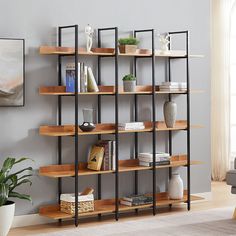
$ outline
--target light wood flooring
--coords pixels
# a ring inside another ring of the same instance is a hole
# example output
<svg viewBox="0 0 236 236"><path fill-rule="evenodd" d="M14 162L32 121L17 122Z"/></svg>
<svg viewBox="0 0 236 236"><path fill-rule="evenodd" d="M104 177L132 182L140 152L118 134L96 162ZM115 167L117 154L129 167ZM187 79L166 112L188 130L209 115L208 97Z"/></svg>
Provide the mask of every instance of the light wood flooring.
<svg viewBox="0 0 236 236"><path fill-rule="evenodd" d="M236 206L236 195L233 195L229 192L231 191L230 186L227 186L225 182L212 182L212 201L193 202L191 210L194 211L205 210L209 209L216 208L231 206ZM62 230L69 229L74 227L73 222L65 222L61 225L58 225L58 223L33 226L12 229L9 234L9 236L18 236L33 235L39 233L48 233ZM80 227L88 227L93 225L111 223L109 222L114 222L114 217L110 216L104 216L99 222L97 218L89 219L83 219L79 226ZM122 214L119 221L126 221L136 219L141 219L147 217L149 217L151 213L147 211L143 211L137 215L134 213L127 214ZM159 214L163 215L173 214L176 212L186 211L186 204L182 204L184 205L173 206L171 210L167 208L158 210L157 218Z"/></svg>

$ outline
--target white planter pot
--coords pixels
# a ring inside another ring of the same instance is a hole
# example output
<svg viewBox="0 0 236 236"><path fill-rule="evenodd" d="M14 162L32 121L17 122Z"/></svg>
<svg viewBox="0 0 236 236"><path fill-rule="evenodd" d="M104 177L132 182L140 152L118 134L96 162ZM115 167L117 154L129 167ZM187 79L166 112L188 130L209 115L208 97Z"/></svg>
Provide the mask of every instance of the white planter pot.
<svg viewBox="0 0 236 236"><path fill-rule="evenodd" d="M15 203L13 202L8 201L8 204L0 207L0 236L7 236L8 233L11 227L13 221L15 210Z"/></svg>
<svg viewBox="0 0 236 236"><path fill-rule="evenodd" d="M171 180L169 182L168 191L170 200L171 199L173 199L178 200L183 198L183 182L179 174L175 173L176 174L172 174Z"/></svg>

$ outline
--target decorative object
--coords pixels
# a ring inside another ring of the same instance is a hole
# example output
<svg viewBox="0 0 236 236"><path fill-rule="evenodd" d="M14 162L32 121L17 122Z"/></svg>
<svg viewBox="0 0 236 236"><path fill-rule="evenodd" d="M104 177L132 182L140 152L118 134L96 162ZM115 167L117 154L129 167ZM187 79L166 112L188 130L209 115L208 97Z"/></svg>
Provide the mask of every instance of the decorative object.
<svg viewBox="0 0 236 236"><path fill-rule="evenodd" d="M100 170L102 165L104 154L104 147L102 147L94 145L91 149L89 155L87 168L92 170L96 170L96 171Z"/></svg>
<svg viewBox="0 0 236 236"><path fill-rule="evenodd" d="M169 35L170 34L160 34L159 37L159 41L161 45L160 46L160 52L163 54L168 54L169 52L168 46L170 42Z"/></svg>
<svg viewBox="0 0 236 236"><path fill-rule="evenodd" d="M83 109L83 116L84 120L83 124L79 126L80 129L85 132L89 132L93 130L94 128L95 130L95 124L93 122L93 109L89 109L85 108L87 109Z"/></svg>
<svg viewBox="0 0 236 236"><path fill-rule="evenodd" d="M84 195L83 196L80 192L79 194L78 199L78 213L82 213L95 211L94 210L94 198L93 191L92 193ZM75 213L75 194L61 194L60 197L60 207L61 211L66 213L74 215Z"/></svg>
<svg viewBox="0 0 236 236"><path fill-rule="evenodd" d="M120 53L135 53L137 49L137 45L139 44L139 40L137 40L137 39L133 37L128 37L130 38L120 38L119 41L119 49Z"/></svg>
<svg viewBox="0 0 236 236"><path fill-rule="evenodd" d="M11 201L9 201L9 198L17 198L25 200L31 201L31 197L30 196L25 194L21 194L15 191L15 188L21 185L27 184L27 183L31 185L32 183L30 179L28 178L32 176L32 167L28 167L17 171L17 172L9 174L14 165L19 163L28 159L29 158L22 158L17 160L14 158L7 158L4 162L0 172L0 236L6 236L8 233L13 221L15 209L15 203ZM24 173L27 171L31 172L24 175L18 176L22 173Z"/></svg>
<svg viewBox="0 0 236 236"><path fill-rule="evenodd" d="M0 38L0 70L1 71L0 76L0 106L24 106L24 102L25 98L24 94L25 68L25 57L24 59L25 44L24 39L14 39Z"/></svg>
<svg viewBox="0 0 236 236"><path fill-rule="evenodd" d="M86 41L86 46L87 52L93 52L91 51L93 40L94 30L89 24L85 27Z"/></svg>
<svg viewBox="0 0 236 236"><path fill-rule="evenodd" d="M136 79L134 75L130 74L126 75L125 75L122 80L123 80L124 93L125 92L135 92L136 84Z"/></svg>
<svg viewBox="0 0 236 236"><path fill-rule="evenodd" d="M164 116L165 121L167 128L173 128L175 124L176 120L177 112L177 104L173 101L166 101L164 104L163 110Z"/></svg>
<svg viewBox="0 0 236 236"><path fill-rule="evenodd" d="M169 198L171 199L178 200L183 198L183 182L179 174L177 173L173 173L170 181L169 182L168 190Z"/></svg>

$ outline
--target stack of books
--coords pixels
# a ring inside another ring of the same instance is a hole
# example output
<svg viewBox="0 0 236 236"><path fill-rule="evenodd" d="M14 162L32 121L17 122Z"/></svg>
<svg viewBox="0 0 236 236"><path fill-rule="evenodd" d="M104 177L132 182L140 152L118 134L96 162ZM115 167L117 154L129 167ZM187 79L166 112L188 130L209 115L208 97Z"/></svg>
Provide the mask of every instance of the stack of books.
<svg viewBox="0 0 236 236"><path fill-rule="evenodd" d="M144 166L149 167L153 166L153 154L151 153L140 153L138 154L139 164L140 166ZM156 155L155 165L157 166L164 165L169 165L170 163L170 157L169 153L159 152L157 152Z"/></svg>
<svg viewBox="0 0 236 236"><path fill-rule="evenodd" d="M89 169L96 170L100 170L104 171L109 170L115 170L116 168L116 157L115 153L116 153L115 149L116 145L115 146L115 141L109 140L99 140L98 143L97 143L90 148L88 159L88 164L87 168Z"/></svg>
<svg viewBox="0 0 236 236"><path fill-rule="evenodd" d="M98 92L99 90L93 73L91 67L87 66L83 63L78 63L78 92ZM75 65L74 63L70 63L66 65L65 77L66 83L66 92L75 92Z"/></svg>
<svg viewBox="0 0 236 236"><path fill-rule="evenodd" d="M128 206L137 206L141 205L150 204L153 202L153 197L151 196L149 196L142 194L138 195L132 195L125 197L124 197L120 199L120 204Z"/></svg>
<svg viewBox="0 0 236 236"><path fill-rule="evenodd" d="M168 91L172 92L179 91L186 91L187 87L187 83L185 82L162 82L161 86L160 84L159 86L159 90L162 91Z"/></svg>
<svg viewBox="0 0 236 236"><path fill-rule="evenodd" d="M118 126L119 130L140 130L145 129L144 123L142 122L132 122L128 123L119 123Z"/></svg>

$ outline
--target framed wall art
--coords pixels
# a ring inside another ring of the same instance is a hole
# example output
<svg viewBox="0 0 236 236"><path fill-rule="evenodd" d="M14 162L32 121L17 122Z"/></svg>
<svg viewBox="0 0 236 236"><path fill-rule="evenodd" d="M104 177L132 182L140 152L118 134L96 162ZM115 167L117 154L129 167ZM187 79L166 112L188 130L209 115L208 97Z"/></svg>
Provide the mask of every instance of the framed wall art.
<svg viewBox="0 0 236 236"><path fill-rule="evenodd" d="M0 106L24 106L25 102L25 43L24 39L0 38Z"/></svg>

